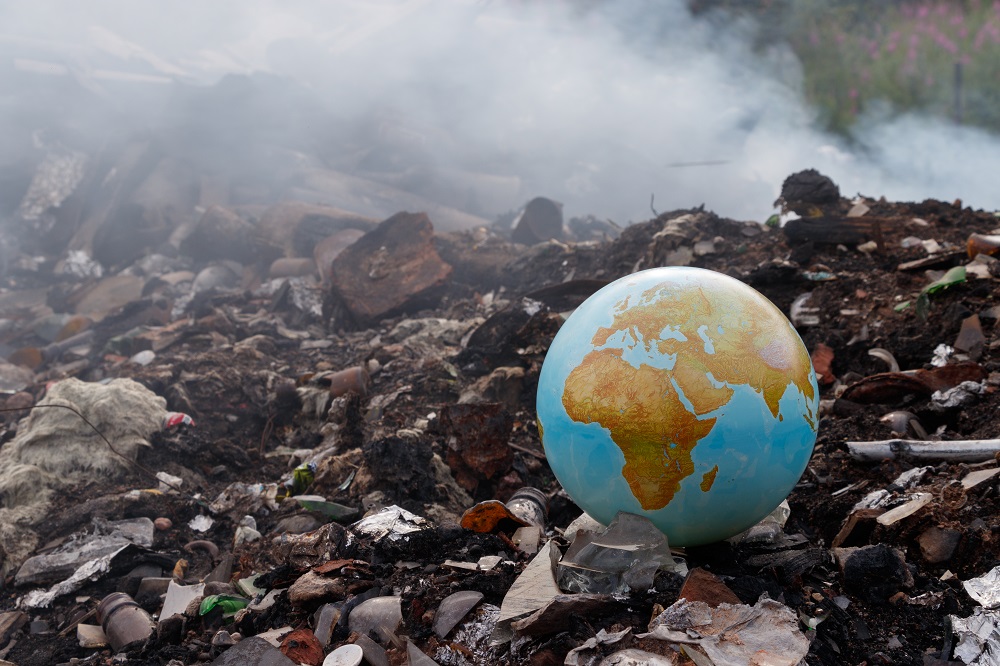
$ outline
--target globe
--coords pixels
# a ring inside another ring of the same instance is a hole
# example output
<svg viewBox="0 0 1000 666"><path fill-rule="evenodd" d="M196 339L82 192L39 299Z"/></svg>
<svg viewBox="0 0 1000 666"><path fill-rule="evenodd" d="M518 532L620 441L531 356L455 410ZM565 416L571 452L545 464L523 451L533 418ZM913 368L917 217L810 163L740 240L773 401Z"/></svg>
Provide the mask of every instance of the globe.
<svg viewBox="0 0 1000 666"><path fill-rule="evenodd" d="M646 516L665 534L671 547L700 545L732 537L759 522L787 497L807 465L816 440L818 388L809 353L790 322L766 297L738 280L713 271L689 267L661 267L638 272L615 281L596 292L570 315L555 337L541 368L536 407L543 447L551 469L570 497L595 519L607 525L620 511Z"/></svg>

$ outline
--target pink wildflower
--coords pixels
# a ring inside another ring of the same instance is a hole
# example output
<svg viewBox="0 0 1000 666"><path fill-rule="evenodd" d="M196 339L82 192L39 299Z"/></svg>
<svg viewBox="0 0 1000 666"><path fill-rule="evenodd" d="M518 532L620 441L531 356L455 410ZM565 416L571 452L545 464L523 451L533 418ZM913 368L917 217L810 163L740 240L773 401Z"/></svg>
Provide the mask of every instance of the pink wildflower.
<svg viewBox="0 0 1000 666"><path fill-rule="evenodd" d="M956 54L958 51L957 45L943 34L938 33L934 35L935 42L942 48L952 54Z"/></svg>

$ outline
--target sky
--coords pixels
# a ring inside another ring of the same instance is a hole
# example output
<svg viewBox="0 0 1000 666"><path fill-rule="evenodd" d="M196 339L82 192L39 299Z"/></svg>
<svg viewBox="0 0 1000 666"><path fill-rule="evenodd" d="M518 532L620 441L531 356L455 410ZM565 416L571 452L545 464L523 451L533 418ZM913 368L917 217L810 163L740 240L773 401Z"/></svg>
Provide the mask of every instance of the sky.
<svg viewBox="0 0 1000 666"><path fill-rule="evenodd" d="M435 179L478 192L477 212L491 218L541 195L562 202L567 217L590 214L622 224L648 219L653 212L702 205L726 217L764 221L771 213L785 176L812 167L833 178L845 196L864 195L894 200L959 199L976 208L1000 209L1000 192L991 178L1000 164L1000 142L987 132L915 115L884 114L863 118L849 140L818 130L817 115L800 94L800 67L789 49L776 44L758 54L751 49L753 23L692 17L681 0L591 2L447 0L216 0L212 2L141 0L90 0L80 3L41 1L0 4L0 65L16 60L21 70L53 63L115 95L130 96L108 83L117 71L143 72L142 91L177 80L196 86L213 86L225 75L263 72L292 79L321 104L304 129L293 100L253 108L252 122L307 142L314 141L328 167L347 170L395 169L435 174ZM17 105L18 90L0 93L0 130L18 136L32 132L33 114L4 112ZM142 124L164 123L163 98L147 92L121 103ZM106 117L80 115L76 122L96 135L118 130ZM268 162L259 153L244 154L221 143L219 160ZM50 102L46 114L76 113ZM241 100L224 98L217 103L234 108Z"/></svg>

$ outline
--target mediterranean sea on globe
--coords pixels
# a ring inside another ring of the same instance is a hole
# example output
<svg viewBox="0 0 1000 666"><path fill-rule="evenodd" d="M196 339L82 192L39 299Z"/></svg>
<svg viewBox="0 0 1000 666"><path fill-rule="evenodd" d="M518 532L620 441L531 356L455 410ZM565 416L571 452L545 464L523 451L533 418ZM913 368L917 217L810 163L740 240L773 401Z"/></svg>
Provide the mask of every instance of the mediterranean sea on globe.
<svg viewBox="0 0 1000 666"><path fill-rule="evenodd" d="M815 445L819 391L809 353L787 318L766 297L736 279L709 270L687 267L663 267L637 272L605 286L576 309L559 330L544 360L537 393L537 415L546 456L553 472L571 498L597 520L607 525L620 510L646 516L666 534L672 546L698 545L729 538L759 522L785 499L804 471Z"/></svg>

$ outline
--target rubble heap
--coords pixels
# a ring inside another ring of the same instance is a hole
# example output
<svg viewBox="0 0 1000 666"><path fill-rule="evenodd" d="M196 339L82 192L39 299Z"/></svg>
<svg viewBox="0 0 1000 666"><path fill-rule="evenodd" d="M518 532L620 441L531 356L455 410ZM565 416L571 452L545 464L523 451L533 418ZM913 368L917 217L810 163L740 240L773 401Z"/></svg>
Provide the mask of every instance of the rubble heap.
<svg viewBox="0 0 1000 666"><path fill-rule="evenodd" d="M556 206L531 202L512 241L512 225L441 226L433 210L372 216L326 205L291 201L253 208L211 203L192 220L182 209L140 203L148 193L184 189L190 174L168 160L149 163L143 185L91 184L108 197L68 235L43 220L63 208L80 182L80 159L68 154L37 168L62 174L66 188L26 188L19 216L32 246L10 251L1 294L4 474L34 481L4 483L0 532L5 582L0 620L0 658L21 666L74 663L179 664L717 664L972 663L998 648L1000 531L995 321L1000 317L1000 243L995 216L954 203L844 199L813 172L791 176L779 203L799 218L767 225L724 219L704 209L677 210L617 231L611 224L550 224ZM728 274L757 289L788 314L812 355L822 393L819 439L811 463L785 504L752 530L722 543L677 551L643 520L625 513L608 526L595 524L563 493L548 468L534 416L534 394L545 353L567 313L607 282L645 267L693 265ZM149 148L139 147L119 159L141 161ZM43 407L68 402L75 413Z"/></svg>

